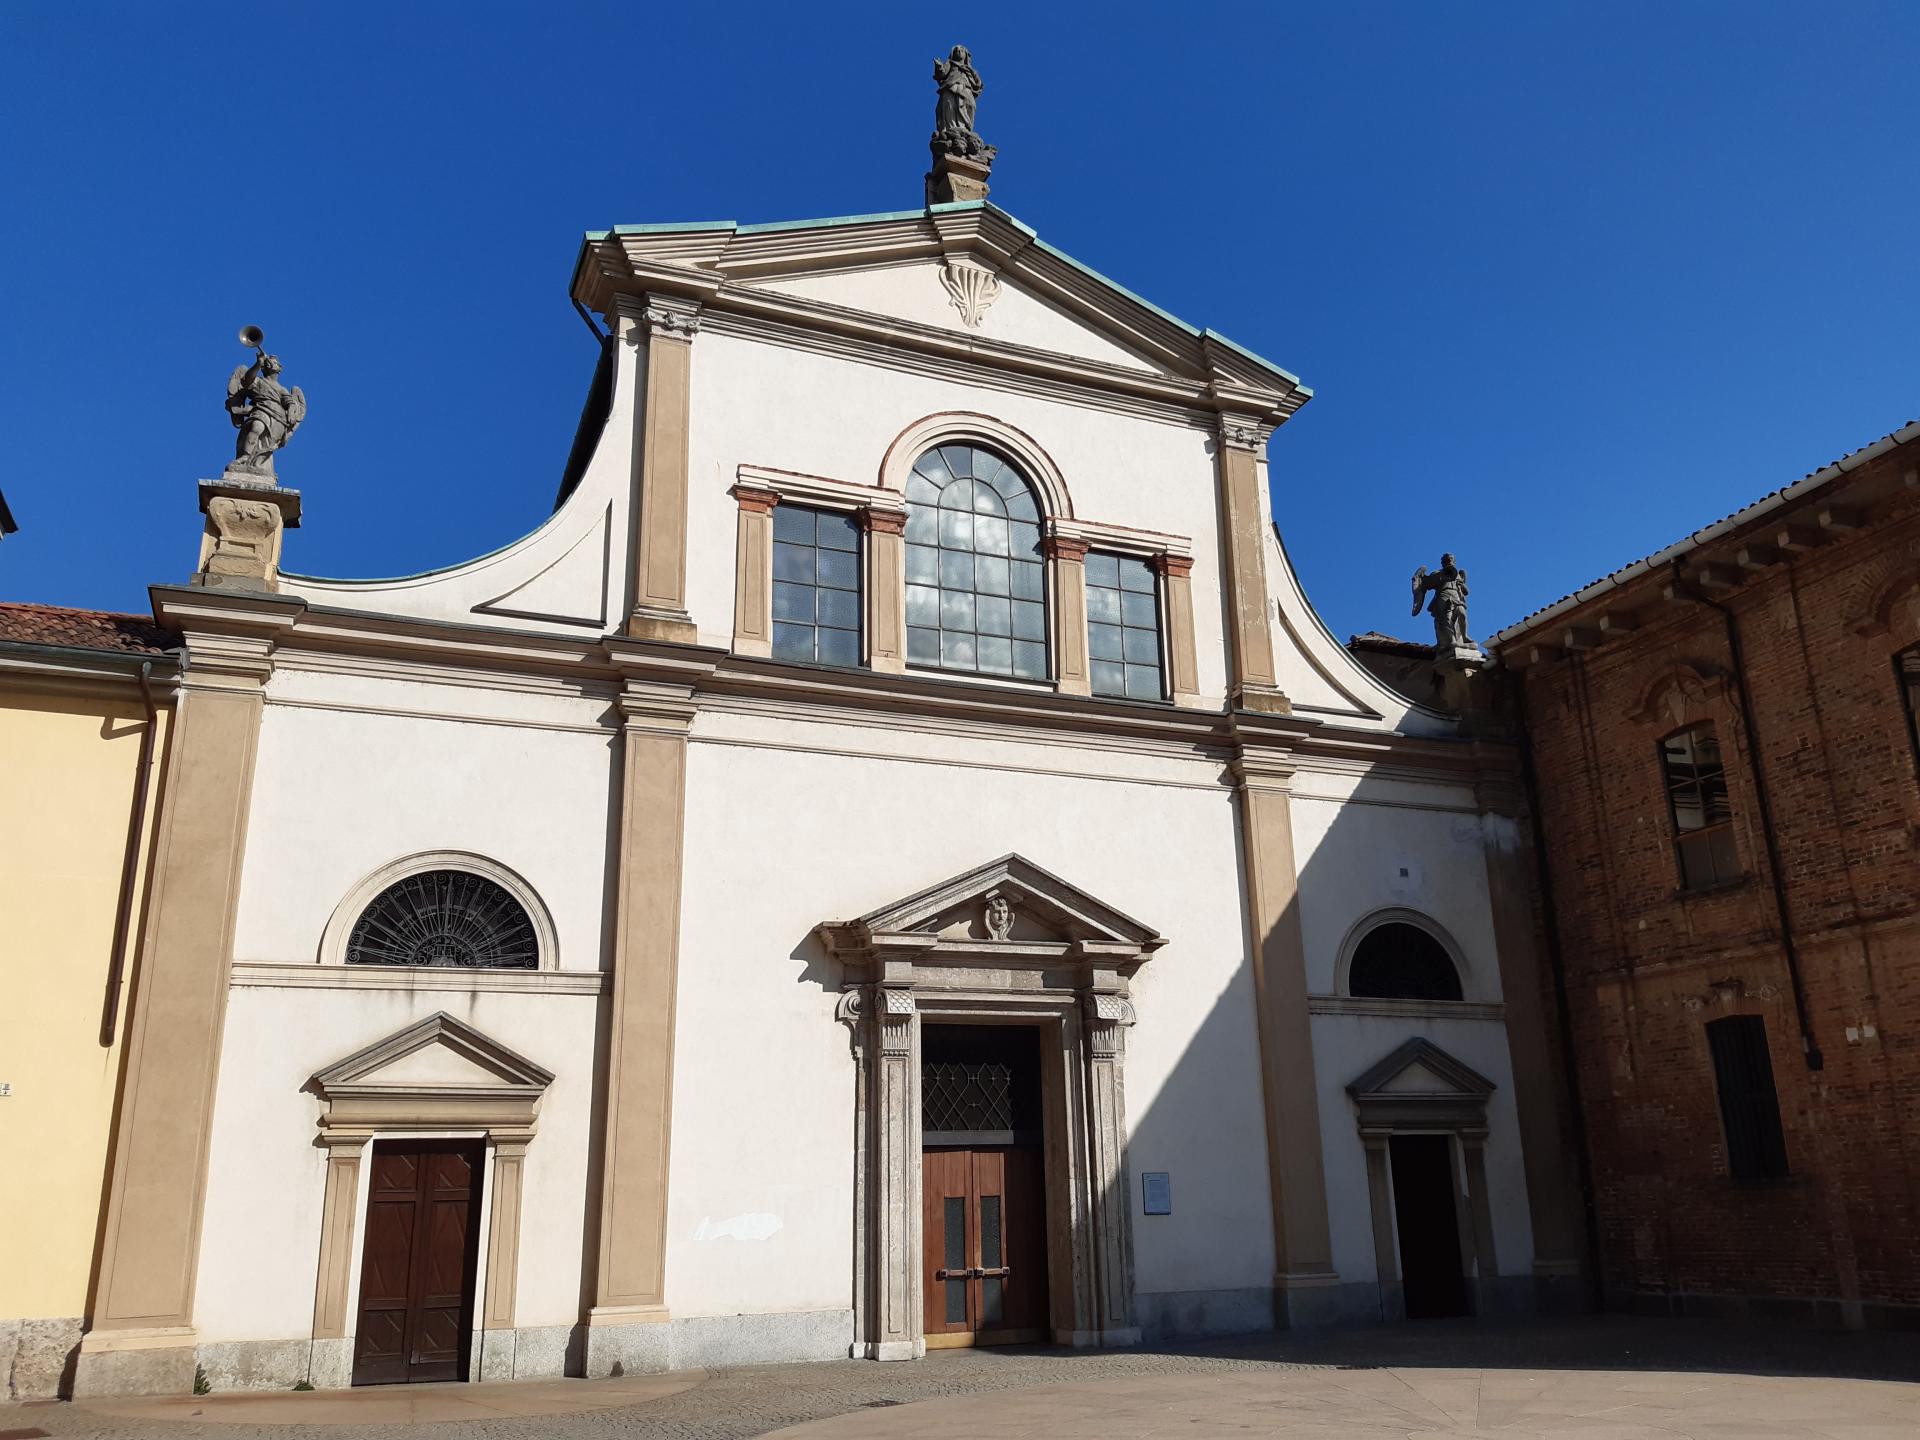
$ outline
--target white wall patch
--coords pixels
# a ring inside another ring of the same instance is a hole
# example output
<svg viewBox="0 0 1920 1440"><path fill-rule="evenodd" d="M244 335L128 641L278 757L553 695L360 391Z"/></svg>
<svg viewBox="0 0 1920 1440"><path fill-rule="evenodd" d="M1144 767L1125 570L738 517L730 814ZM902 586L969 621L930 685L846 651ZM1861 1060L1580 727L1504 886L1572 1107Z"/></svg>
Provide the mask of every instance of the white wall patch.
<svg viewBox="0 0 1920 1440"><path fill-rule="evenodd" d="M704 1216L696 1229L694 1239L702 1241L716 1240L726 1238L742 1241L762 1242L783 1228L784 1222L780 1216L767 1213L745 1213L717 1221Z"/></svg>

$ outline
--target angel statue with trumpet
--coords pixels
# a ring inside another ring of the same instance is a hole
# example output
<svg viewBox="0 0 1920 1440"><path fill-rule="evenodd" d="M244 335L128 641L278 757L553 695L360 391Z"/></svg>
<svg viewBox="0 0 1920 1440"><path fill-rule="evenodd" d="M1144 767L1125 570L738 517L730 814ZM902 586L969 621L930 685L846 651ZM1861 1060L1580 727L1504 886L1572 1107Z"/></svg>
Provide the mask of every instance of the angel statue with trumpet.
<svg viewBox="0 0 1920 1440"><path fill-rule="evenodd" d="M306 416L306 400L300 388L283 386L277 378L283 370L279 358L263 350L264 335L258 327L248 325L239 333L241 343L256 349L255 361L235 367L228 382L226 408L237 430L236 457L226 468L228 473L274 480L273 457L288 441Z"/></svg>
<svg viewBox="0 0 1920 1440"><path fill-rule="evenodd" d="M1475 647L1467 632L1467 571L1457 566L1454 555L1447 553L1442 555L1438 571L1429 572L1424 566L1417 568L1412 578L1413 616L1421 613L1423 600L1432 597L1426 608L1434 622L1437 649L1442 650Z"/></svg>

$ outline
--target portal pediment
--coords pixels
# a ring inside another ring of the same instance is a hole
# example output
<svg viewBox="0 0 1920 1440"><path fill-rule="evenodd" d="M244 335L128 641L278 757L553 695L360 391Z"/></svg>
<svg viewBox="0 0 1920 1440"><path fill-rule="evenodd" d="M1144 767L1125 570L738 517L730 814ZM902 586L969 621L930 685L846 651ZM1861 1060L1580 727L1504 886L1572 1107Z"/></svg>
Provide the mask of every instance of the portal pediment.
<svg viewBox="0 0 1920 1440"><path fill-rule="evenodd" d="M1423 1036L1406 1041L1346 1086L1357 1108L1362 1132L1417 1128L1448 1128L1470 1133L1484 1132L1487 1101L1497 1087L1491 1081Z"/></svg>
<svg viewBox="0 0 1920 1440"><path fill-rule="evenodd" d="M442 1011L358 1051L315 1074L311 1083L324 1098L441 1095L538 1096L554 1078L551 1073L462 1021Z"/></svg>

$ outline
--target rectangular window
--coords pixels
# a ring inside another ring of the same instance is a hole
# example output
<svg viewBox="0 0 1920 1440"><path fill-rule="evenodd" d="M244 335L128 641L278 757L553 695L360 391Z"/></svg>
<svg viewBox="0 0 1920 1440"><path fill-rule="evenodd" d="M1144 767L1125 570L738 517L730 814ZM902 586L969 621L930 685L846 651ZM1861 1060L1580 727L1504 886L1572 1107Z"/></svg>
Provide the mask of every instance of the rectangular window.
<svg viewBox="0 0 1920 1440"><path fill-rule="evenodd" d="M1786 1178L1789 1171L1764 1021L1760 1016L1734 1016L1711 1022L1705 1027L1714 1066L1730 1176L1745 1180Z"/></svg>
<svg viewBox="0 0 1920 1440"><path fill-rule="evenodd" d="M1675 840L1682 890L1704 889L1738 879L1741 873L1734 843L1729 793L1720 748L1711 723L1686 729L1662 741L1663 775L1675 832Z"/></svg>
<svg viewBox="0 0 1920 1440"><path fill-rule="evenodd" d="M1914 648L1895 656L1896 671L1908 721L1909 735L1913 745L1916 765L1920 767L1920 648Z"/></svg>
<svg viewBox="0 0 1920 1440"><path fill-rule="evenodd" d="M861 662L861 570L858 529L852 516L782 502L774 509L773 655L776 659L857 667Z"/></svg>
<svg viewBox="0 0 1920 1440"><path fill-rule="evenodd" d="M1149 700L1163 699L1158 588L1155 574L1146 560L1090 551L1085 558L1091 690L1096 695Z"/></svg>

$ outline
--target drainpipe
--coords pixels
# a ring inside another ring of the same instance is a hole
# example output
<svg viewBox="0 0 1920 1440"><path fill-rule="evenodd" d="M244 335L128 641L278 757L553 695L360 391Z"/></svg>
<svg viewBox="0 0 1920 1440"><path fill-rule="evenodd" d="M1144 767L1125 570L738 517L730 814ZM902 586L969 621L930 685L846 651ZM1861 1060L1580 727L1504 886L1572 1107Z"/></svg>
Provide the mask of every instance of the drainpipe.
<svg viewBox="0 0 1920 1440"><path fill-rule="evenodd" d="M116 1037L131 925L132 907L138 872L158 716L150 685L152 661L141 661L137 675L147 719L142 735L128 834L126 841L100 1036L101 1047L111 1047Z"/></svg>
<svg viewBox="0 0 1920 1440"><path fill-rule="evenodd" d="M1554 992L1562 1065L1588 1251L1588 1296L1596 1312L1605 1310L1604 1289L1601 1278L1601 1236L1564 963L1559 936L1559 922L1545 835L1539 787L1525 711L1525 675L1516 673L1514 691L1516 708L1514 728L1523 787L1528 810L1537 885L1541 900L1545 946Z"/></svg>
<svg viewBox="0 0 1920 1440"><path fill-rule="evenodd" d="M1808 1071L1822 1071L1825 1059L1814 1038L1782 874L1777 838L1771 811L1760 741L1755 727L1738 624L1731 608L1711 598L1688 579L1676 558L1670 565L1675 592L1717 611L1721 616L1733 670L1736 696L1748 741L1773 896L1802 1042L1803 1054Z"/></svg>

